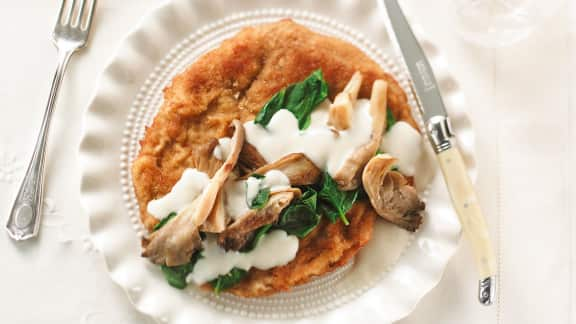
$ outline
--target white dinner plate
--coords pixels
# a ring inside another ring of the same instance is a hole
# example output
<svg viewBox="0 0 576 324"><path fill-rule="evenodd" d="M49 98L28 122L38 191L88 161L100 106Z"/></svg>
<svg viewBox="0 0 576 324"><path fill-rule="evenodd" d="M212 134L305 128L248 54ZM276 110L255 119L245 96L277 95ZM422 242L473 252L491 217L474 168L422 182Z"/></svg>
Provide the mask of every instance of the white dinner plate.
<svg viewBox="0 0 576 324"><path fill-rule="evenodd" d="M138 142L162 102L162 90L175 75L205 52L218 46L221 41L232 36L243 27L274 21L288 17L318 32L342 38L359 47L396 78L409 95L410 103L414 106L407 79L399 64L388 56L391 51L384 29L384 16L374 1L245 0L241 1L209 0L172 0L151 12L125 40L102 75L86 119L86 130L80 152L83 166L82 199L89 215L93 242L104 255L111 278L124 289L137 309L164 323L246 323L296 320L300 323L349 323L360 318L381 323L395 321L407 315L424 295L437 284L448 261L458 244L460 227L451 206L446 189L431 157L427 154L415 178L426 183L420 187L427 204L427 213L422 228L414 235L382 221L378 221L371 241L348 265L289 292L263 298L247 299L225 294L216 295L190 287L182 291L170 287L165 281L159 268L140 257L140 237L144 232L140 223L129 170L139 150ZM437 48L430 42L420 37L434 69L470 172L475 175L473 131L464 108L464 98L456 82L449 74Z"/></svg>

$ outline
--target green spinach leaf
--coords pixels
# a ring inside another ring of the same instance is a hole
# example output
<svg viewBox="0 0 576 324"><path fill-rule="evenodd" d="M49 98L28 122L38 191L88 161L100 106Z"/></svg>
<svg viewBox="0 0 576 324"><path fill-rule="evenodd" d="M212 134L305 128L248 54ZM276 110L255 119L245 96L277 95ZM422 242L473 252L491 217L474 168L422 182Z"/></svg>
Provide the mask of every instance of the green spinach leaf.
<svg viewBox="0 0 576 324"><path fill-rule="evenodd" d="M273 115L281 109L286 109L293 113L297 120L300 131L310 126L312 110L328 97L328 86L323 77L322 71L319 69L310 74L305 80L291 85L281 90L272 97L263 107L255 118L254 122L263 126L267 126Z"/></svg>
<svg viewBox="0 0 576 324"><path fill-rule="evenodd" d="M327 172L324 171L321 189L319 193L319 197L320 203L318 208L333 224L339 217L345 225L349 225L349 222L346 217L346 213L352 208L353 203L357 200L358 194L358 190L344 191L339 190L335 181Z"/></svg>
<svg viewBox="0 0 576 324"><path fill-rule="evenodd" d="M222 291L228 289L233 286L246 276L248 272L245 270L235 267L228 273L224 275L221 275L217 278L209 282L213 288L215 293L218 294Z"/></svg>
<svg viewBox="0 0 576 324"><path fill-rule="evenodd" d="M322 215L326 217L333 223L334 223L340 218L340 214L338 210L336 209L330 204L326 202L321 202L318 207L318 212ZM344 217L346 220L345 224L349 223L346 217Z"/></svg>
<svg viewBox="0 0 576 324"><path fill-rule="evenodd" d="M240 251L245 253L248 252L252 251L259 243L272 226L272 224L268 224L261 227L257 229L255 234L251 241L243 247Z"/></svg>
<svg viewBox="0 0 576 324"><path fill-rule="evenodd" d="M184 289L187 285L186 278L193 270L196 263L201 257L201 251L198 251L193 254L190 262L183 265L170 267L165 265L161 265L161 269L167 282L173 287L180 289Z"/></svg>
<svg viewBox="0 0 576 324"><path fill-rule="evenodd" d="M388 108L387 106L387 111L386 128L386 132L390 130L390 129L397 121L389 106Z"/></svg>
<svg viewBox="0 0 576 324"><path fill-rule="evenodd" d="M285 231L289 234L298 236L300 239L306 236L319 224L321 216L316 212L317 202L317 192L311 188L307 188L302 196L283 210L276 227Z"/></svg>
<svg viewBox="0 0 576 324"><path fill-rule="evenodd" d="M265 178L265 175L260 174L256 173L254 173L249 176L252 177L253 177L257 179L261 179Z"/></svg>
<svg viewBox="0 0 576 324"><path fill-rule="evenodd" d="M258 192L256 196L252 201L250 205L251 210L252 209L262 209L267 203L269 199L270 195L270 188L261 188Z"/></svg>
<svg viewBox="0 0 576 324"><path fill-rule="evenodd" d="M164 218L158 223L153 227L153 231L156 231L161 228L173 218L178 214L175 212L171 212L168 216Z"/></svg>
<svg viewBox="0 0 576 324"><path fill-rule="evenodd" d="M314 210L316 210L317 206L317 201L318 195L317 191L310 187L309 187L305 189L303 195L299 198L300 202L304 204Z"/></svg>

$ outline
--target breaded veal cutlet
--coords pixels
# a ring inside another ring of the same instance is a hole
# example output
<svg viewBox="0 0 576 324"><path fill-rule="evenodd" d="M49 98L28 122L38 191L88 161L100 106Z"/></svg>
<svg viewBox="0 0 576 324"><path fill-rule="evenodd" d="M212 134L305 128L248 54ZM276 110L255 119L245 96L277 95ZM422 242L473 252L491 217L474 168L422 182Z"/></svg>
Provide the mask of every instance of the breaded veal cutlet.
<svg viewBox="0 0 576 324"><path fill-rule="evenodd" d="M185 168L197 168L212 176L216 169L195 159L195 152L211 140L231 135L229 126L232 120L238 119L242 122L252 120L265 103L277 92L288 85L304 79L313 71L320 68L329 86L329 99L342 90L354 72L360 71L364 78L359 94L359 98L369 98L373 80L382 79L388 82L388 105L396 119L416 126L405 94L396 81L363 52L351 44L339 39L319 34L288 19L277 22L243 29L234 37L223 42L221 46L205 54L173 79L172 83L164 90L164 101L151 126L146 129L139 154L132 167L133 182L140 209L142 223L150 231L159 220L147 213L147 203L166 194L178 180ZM369 202L358 202L347 215L351 225L345 226L342 222L330 223L325 220L308 236L300 240L299 250L294 260L285 265L267 270L252 269L242 281L227 291L236 295L250 297L269 295L309 281L313 277L329 272L346 263L370 240L376 215Z"/></svg>

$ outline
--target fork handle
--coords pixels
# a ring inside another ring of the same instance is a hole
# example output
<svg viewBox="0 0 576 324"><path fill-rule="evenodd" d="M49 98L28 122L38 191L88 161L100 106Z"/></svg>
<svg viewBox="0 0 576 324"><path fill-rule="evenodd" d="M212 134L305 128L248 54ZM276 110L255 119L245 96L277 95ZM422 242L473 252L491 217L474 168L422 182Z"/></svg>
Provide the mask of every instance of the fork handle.
<svg viewBox="0 0 576 324"><path fill-rule="evenodd" d="M43 201L44 185L44 169L45 155L48 131L52 117L54 106L62 79L70 58L74 51L66 50L58 50L58 64L53 79L49 97L43 118L40 131L35 146L33 154L6 224L6 229L10 237L18 241L28 239L37 236L41 219Z"/></svg>

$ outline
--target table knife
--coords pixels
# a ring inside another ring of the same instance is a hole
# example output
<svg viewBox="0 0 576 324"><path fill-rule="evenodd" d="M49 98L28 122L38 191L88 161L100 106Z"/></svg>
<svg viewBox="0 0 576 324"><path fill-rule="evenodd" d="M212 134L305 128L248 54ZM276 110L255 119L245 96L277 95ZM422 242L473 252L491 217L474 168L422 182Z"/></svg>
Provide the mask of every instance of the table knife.
<svg viewBox="0 0 576 324"><path fill-rule="evenodd" d="M452 201L453 206L459 218L464 235L471 245L480 275L478 294L478 298L481 304L490 305L494 302L496 285L495 279L496 269L496 263L485 220L483 216L471 181L459 150L454 140L455 136L451 128L449 119L433 71L400 6L396 0L381 0L387 14L386 27L391 40L401 56L411 77L412 88L415 93L417 104L424 118L425 129L435 153Z"/></svg>

